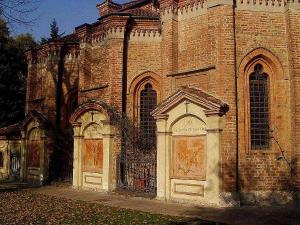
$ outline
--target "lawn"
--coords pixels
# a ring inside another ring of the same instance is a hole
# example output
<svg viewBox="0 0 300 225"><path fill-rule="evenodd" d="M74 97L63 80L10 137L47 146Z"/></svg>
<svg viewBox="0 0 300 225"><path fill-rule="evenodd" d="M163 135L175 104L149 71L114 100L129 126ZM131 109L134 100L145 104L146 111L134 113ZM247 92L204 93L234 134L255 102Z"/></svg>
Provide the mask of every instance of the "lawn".
<svg viewBox="0 0 300 225"><path fill-rule="evenodd" d="M167 225L192 224L210 225L215 224L202 221L184 218L167 216L157 214L153 214L130 210L104 206L100 204L97 204L80 201L68 200L60 198L48 196L27 191L13 191L9 192L5 191L0 193L0 224L14 224L19 225L26 224L74 224L78 225L85 224L99 224L134 225L151 224L156 225L165 224Z"/></svg>

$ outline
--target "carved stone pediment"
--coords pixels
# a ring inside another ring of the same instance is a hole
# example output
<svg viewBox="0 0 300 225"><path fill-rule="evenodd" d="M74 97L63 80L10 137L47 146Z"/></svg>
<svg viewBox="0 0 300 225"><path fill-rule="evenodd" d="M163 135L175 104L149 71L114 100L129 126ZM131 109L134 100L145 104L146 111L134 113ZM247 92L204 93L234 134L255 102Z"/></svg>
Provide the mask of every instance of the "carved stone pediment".
<svg viewBox="0 0 300 225"><path fill-rule="evenodd" d="M42 128L50 128L50 126L51 126L49 122L43 114L34 110L28 113L25 118L22 122L20 126L21 130L24 130L30 122L35 121L33 122L37 124L35 126Z"/></svg>
<svg viewBox="0 0 300 225"><path fill-rule="evenodd" d="M225 103L223 102L219 99L207 93L200 89L187 87L185 87L180 90L179 90L169 97L156 107L156 109L152 111L152 116L157 119L166 117L168 112L173 108L179 104L185 101L188 102L193 103L201 107L206 115L207 116L211 116L215 115L222 116L229 110L229 106Z"/></svg>

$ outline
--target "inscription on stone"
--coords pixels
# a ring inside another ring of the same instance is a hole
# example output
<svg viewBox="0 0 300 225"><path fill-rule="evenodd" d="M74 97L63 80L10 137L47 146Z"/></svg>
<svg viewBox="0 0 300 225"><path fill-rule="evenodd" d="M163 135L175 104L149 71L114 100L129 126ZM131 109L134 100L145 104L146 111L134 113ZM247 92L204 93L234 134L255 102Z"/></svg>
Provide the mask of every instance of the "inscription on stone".
<svg viewBox="0 0 300 225"><path fill-rule="evenodd" d="M174 136L173 139L173 155L172 159L173 163L173 177L179 179L187 179L204 180L206 171L206 153L205 155L206 149L206 136Z"/></svg>
<svg viewBox="0 0 300 225"><path fill-rule="evenodd" d="M83 164L83 169L85 172L89 172L102 173L103 169L103 140L101 139L85 139L84 141L85 147L84 145Z"/></svg>
<svg viewBox="0 0 300 225"><path fill-rule="evenodd" d="M185 117L180 120L173 126L172 131L173 135L198 135L205 134L206 132L206 127L205 123L197 118L188 116L190 117Z"/></svg>

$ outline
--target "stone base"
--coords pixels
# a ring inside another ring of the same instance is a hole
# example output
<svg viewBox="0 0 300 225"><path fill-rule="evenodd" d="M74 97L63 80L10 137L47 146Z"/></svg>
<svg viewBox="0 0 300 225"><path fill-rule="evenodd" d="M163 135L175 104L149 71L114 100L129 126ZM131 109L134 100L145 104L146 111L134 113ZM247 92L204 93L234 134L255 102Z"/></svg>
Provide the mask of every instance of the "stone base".
<svg viewBox="0 0 300 225"><path fill-rule="evenodd" d="M268 206L281 205L294 204L297 200L297 193L292 191L250 191L248 192L242 192L240 193L241 205L251 205Z"/></svg>
<svg viewBox="0 0 300 225"><path fill-rule="evenodd" d="M214 201L209 201L209 199L207 198L203 198L203 200L193 200L193 198L189 199L172 198L171 200L166 200L165 198L157 197L156 198L157 200L162 201L167 201L181 203L186 204L190 204L199 206L210 207L239 207L240 205L239 198L237 194L235 193L224 192L220 194L219 197L214 199Z"/></svg>
<svg viewBox="0 0 300 225"><path fill-rule="evenodd" d="M8 180L9 177L8 174L4 173L1 173L0 171L0 181L3 181Z"/></svg>
<svg viewBox="0 0 300 225"><path fill-rule="evenodd" d="M185 204L189 204L201 206L218 207L228 207L251 206L263 206L296 205L300 205L300 191L296 192L280 191L250 191L248 192L243 192L239 193L231 192L233 193L227 192L222 192L219 197L217 203L216 201L212 202L206 201L208 199L198 200L173 198L169 202L176 202ZM157 200L162 201L169 201L164 198L156 197Z"/></svg>

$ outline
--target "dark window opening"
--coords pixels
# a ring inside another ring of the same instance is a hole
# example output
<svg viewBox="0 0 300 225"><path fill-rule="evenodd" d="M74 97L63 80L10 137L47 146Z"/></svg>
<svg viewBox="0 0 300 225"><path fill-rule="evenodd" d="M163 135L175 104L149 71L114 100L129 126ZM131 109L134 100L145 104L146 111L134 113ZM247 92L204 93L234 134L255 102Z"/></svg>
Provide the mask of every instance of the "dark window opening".
<svg viewBox="0 0 300 225"><path fill-rule="evenodd" d="M269 147L270 138L269 137L269 104L268 75L263 72L263 68L261 64L257 64L254 69L254 72L250 76L250 84L249 82L250 90L250 122L251 144L251 149L265 149Z"/></svg>
<svg viewBox="0 0 300 225"><path fill-rule="evenodd" d="M148 150L152 149L156 147L156 124L154 118L150 115L151 111L153 111L157 104L157 94L155 90L153 90L153 88L151 84L147 83L145 86L144 90L141 91L140 102L140 126L142 142L142 148L146 150Z"/></svg>
<svg viewBox="0 0 300 225"><path fill-rule="evenodd" d="M3 152L0 152L0 167L1 169L4 165L4 157Z"/></svg>

